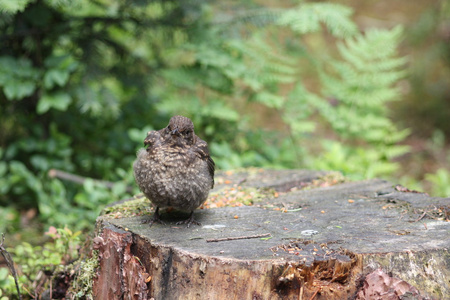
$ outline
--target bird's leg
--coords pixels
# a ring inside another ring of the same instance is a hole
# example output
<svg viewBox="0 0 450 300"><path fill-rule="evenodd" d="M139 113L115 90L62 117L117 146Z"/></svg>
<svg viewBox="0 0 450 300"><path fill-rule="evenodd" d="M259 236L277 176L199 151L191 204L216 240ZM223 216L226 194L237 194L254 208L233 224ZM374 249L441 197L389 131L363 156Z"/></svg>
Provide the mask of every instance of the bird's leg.
<svg viewBox="0 0 450 300"><path fill-rule="evenodd" d="M190 214L189 218L186 220L175 223L178 225L183 224L187 224L187 228L189 228L191 224L195 224L201 226L201 223L195 220L193 216L194 211L193 210Z"/></svg>
<svg viewBox="0 0 450 300"><path fill-rule="evenodd" d="M155 212L153 216L150 220L144 220L140 223L148 223L150 227L156 222L157 223L161 223L159 224L165 225L165 222L162 221L159 214L159 207L157 207Z"/></svg>

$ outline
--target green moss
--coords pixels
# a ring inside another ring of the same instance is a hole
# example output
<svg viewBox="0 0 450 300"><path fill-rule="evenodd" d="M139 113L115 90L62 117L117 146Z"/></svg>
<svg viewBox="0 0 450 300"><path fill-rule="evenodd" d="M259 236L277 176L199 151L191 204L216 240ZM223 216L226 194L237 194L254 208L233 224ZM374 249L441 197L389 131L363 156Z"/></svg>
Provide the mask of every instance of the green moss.
<svg viewBox="0 0 450 300"><path fill-rule="evenodd" d="M276 193L276 191L272 189L259 189L251 187L233 186L227 186L219 190L211 193L207 201L204 206L205 208L228 207L242 206L243 205L249 206L264 199L272 198Z"/></svg>
<svg viewBox="0 0 450 300"><path fill-rule="evenodd" d="M103 215L114 218L121 218L126 217L137 216L150 213L152 209L151 203L146 197L141 194L135 196L132 199L124 201L112 206L107 207L102 211L101 215Z"/></svg>
<svg viewBox="0 0 450 300"><path fill-rule="evenodd" d="M80 262L79 263L78 269L70 287L67 293L70 299L94 299L92 291L93 281L96 275L97 268L99 267L98 262L99 262L98 255L98 251L94 249L92 257L89 258Z"/></svg>

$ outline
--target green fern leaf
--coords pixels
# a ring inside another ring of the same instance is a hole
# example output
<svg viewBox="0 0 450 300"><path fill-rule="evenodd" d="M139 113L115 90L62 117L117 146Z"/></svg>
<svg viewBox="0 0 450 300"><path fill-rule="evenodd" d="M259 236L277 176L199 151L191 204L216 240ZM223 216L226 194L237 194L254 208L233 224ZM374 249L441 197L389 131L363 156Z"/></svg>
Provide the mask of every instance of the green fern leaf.
<svg viewBox="0 0 450 300"><path fill-rule="evenodd" d="M278 20L278 24L284 26L288 26L295 32L302 34L318 32L321 30L321 23L325 24L329 32L333 35L341 38L355 35L358 31L356 25L350 18L354 11L349 7L338 4L328 3L302 3L295 8L282 13Z"/></svg>

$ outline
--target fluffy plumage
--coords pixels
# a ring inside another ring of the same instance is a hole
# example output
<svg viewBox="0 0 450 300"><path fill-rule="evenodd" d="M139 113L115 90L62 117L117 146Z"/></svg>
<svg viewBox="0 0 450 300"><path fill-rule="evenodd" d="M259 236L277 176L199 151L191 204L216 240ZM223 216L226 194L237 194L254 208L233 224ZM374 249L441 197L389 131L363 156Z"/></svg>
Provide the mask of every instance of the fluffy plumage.
<svg viewBox="0 0 450 300"><path fill-rule="evenodd" d="M144 194L156 207L156 211L150 223L161 222L159 214L159 208L172 207L180 210L192 212L189 219L185 221L189 226L193 223L199 224L193 217L193 211L205 202L211 189L214 185L214 175L215 165L209 153L207 143L195 135L193 122L188 118L181 116L175 116L170 119L168 126L158 131L150 131L144 141L145 149L140 149L137 154L137 158L133 165L135 179L140 189Z"/></svg>

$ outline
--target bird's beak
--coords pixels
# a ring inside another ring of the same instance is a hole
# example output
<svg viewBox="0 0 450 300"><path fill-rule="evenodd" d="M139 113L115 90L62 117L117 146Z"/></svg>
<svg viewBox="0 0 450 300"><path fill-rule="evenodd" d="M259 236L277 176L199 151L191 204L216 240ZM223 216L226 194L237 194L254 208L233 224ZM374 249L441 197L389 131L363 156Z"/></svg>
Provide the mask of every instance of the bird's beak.
<svg viewBox="0 0 450 300"><path fill-rule="evenodd" d="M170 134L175 135L179 135L179 131L178 128L176 128L170 132L172 133Z"/></svg>

